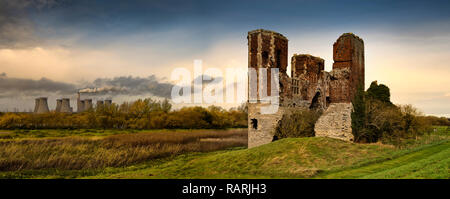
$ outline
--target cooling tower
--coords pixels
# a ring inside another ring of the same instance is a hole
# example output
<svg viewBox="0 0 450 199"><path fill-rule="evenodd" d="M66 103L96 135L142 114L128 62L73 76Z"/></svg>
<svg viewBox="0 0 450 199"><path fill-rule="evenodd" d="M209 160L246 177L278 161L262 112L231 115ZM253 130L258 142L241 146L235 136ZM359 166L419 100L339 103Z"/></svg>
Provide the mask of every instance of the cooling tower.
<svg viewBox="0 0 450 199"><path fill-rule="evenodd" d="M99 99L96 103L96 107L100 107L104 105L104 101L100 100Z"/></svg>
<svg viewBox="0 0 450 199"><path fill-rule="evenodd" d="M77 96L77 112L82 112L83 110L83 105L80 98L80 94L78 91Z"/></svg>
<svg viewBox="0 0 450 199"><path fill-rule="evenodd" d="M39 98L39 100L38 107L36 113L45 113L49 112L48 103L47 104L47 99L46 97L43 97Z"/></svg>
<svg viewBox="0 0 450 199"><path fill-rule="evenodd" d="M93 108L92 101L92 99L85 99L84 102L84 111L88 110Z"/></svg>
<svg viewBox="0 0 450 199"><path fill-rule="evenodd" d="M61 111L62 99L57 99L56 109L55 110L56 112L60 112Z"/></svg>
<svg viewBox="0 0 450 199"><path fill-rule="evenodd" d="M104 100L104 105L106 106L110 106L112 104L112 100Z"/></svg>
<svg viewBox="0 0 450 199"><path fill-rule="evenodd" d="M69 113L71 113L70 100L69 98L64 98L63 97L62 102L60 109L60 112Z"/></svg>
<svg viewBox="0 0 450 199"><path fill-rule="evenodd" d="M78 111L81 112L85 111L84 110L85 105L85 101L83 100L81 100L79 104L81 105L78 107Z"/></svg>
<svg viewBox="0 0 450 199"><path fill-rule="evenodd" d="M36 98L35 101L35 106L34 113L37 113L38 107L39 109L39 104L40 98Z"/></svg>

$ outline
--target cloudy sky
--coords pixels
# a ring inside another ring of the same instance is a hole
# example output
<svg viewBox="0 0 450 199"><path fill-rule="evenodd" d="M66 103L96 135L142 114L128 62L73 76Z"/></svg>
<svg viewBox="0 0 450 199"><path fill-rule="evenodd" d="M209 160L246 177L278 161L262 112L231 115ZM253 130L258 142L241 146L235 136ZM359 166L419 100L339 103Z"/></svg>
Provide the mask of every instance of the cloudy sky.
<svg viewBox="0 0 450 199"><path fill-rule="evenodd" d="M289 56L295 53L306 53L325 58L326 70L331 70L332 60L332 44L343 32L353 32L364 39L366 56L366 87L374 80L390 86L393 103L412 104L427 114L450 116L450 1L354 1L350 0L336 1L319 0L279 1L230 1L134 0L128 1L106 0L0 0L0 110L28 110L33 108L34 97L49 96L50 109L57 97L68 97L75 99L76 89L100 87L107 89L101 98L112 98L116 101L132 100L141 97L168 97L172 83L168 80L173 69L179 67L193 68L193 59L203 59L204 68L213 67L247 67L247 46L246 35L249 30L261 28L273 30L281 33L289 38Z"/></svg>

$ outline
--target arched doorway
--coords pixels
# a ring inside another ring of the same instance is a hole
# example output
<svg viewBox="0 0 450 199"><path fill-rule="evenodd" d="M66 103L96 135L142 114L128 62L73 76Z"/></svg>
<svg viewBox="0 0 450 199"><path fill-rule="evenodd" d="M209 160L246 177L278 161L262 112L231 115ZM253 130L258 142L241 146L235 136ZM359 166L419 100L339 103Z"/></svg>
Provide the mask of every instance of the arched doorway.
<svg viewBox="0 0 450 199"><path fill-rule="evenodd" d="M320 92L318 91L313 98L311 104L309 108L313 110L323 109L321 108L323 108L323 104L321 100L322 96Z"/></svg>

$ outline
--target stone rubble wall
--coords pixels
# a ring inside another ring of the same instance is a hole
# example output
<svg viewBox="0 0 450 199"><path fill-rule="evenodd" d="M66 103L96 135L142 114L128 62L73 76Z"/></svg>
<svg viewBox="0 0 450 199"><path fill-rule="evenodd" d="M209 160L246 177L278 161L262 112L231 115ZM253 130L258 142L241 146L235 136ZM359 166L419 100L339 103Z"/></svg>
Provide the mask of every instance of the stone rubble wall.
<svg viewBox="0 0 450 199"><path fill-rule="evenodd" d="M260 111L262 107L267 107L267 104L259 103L248 103L248 141L248 148L250 148L258 146L272 142L274 138L275 133L278 123L282 118L285 114L291 114L296 111L306 109L302 106L292 107L284 106L280 106L277 112L273 114L261 114ZM257 119L257 129L253 128L252 120Z"/></svg>
<svg viewBox="0 0 450 199"><path fill-rule="evenodd" d="M284 108L280 108L277 113L273 114L261 114L260 112L261 108L266 106L268 106L260 103L248 103L248 143L248 148L250 148L265 144L272 142L275 132L276 126L278 122L282 117L284 113ZM254 128L252 122L253 119L256 119L257 123L257 129Z"/></svg>
<svg viewBox="0 0 450 199"><path fill-rule="evenodd" d="M353 141L354 136L352 135L351 120L352 103L331 103L325 112L321 116L318 120L315 125L315 136L320 137L327 137L349 141Z"/></svg>

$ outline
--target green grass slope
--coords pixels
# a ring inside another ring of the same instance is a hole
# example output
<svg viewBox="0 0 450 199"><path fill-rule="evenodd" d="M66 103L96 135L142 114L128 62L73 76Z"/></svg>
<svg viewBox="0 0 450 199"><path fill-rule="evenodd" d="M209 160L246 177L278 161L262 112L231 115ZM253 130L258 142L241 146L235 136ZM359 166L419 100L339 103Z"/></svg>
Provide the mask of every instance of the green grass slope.
<svg viewBox="0 0 450 199"><path fill-rule="evenodd" d="M442 141L433 144L420 147L411 150L401 151L394 157L387 157L385 161L378 162L358 167L348 168L341 170L323 173L314 177L319 178L346 178L350 179L361 178L371 179L390 178L388 179L411 178L442 178L446 179L450 178L449 170L450 160L450 142L446 141Z"/></svg>
<svg viewBox="0 0 450 199"><path fill-rule="evenodd" d="M324 172L362 165L375 161L380 161L388 157L392 157L397 152L392 147L384 145L370 144L358 144L327 138L315 138L302 138L284 139L265 145L256 148L208 153L182 155L170 160L157 165L153 164L147 167L143 165L137 167L126 168L122 171L114 174L108 173L96 176L100 178L308 178Z"/></svg>

